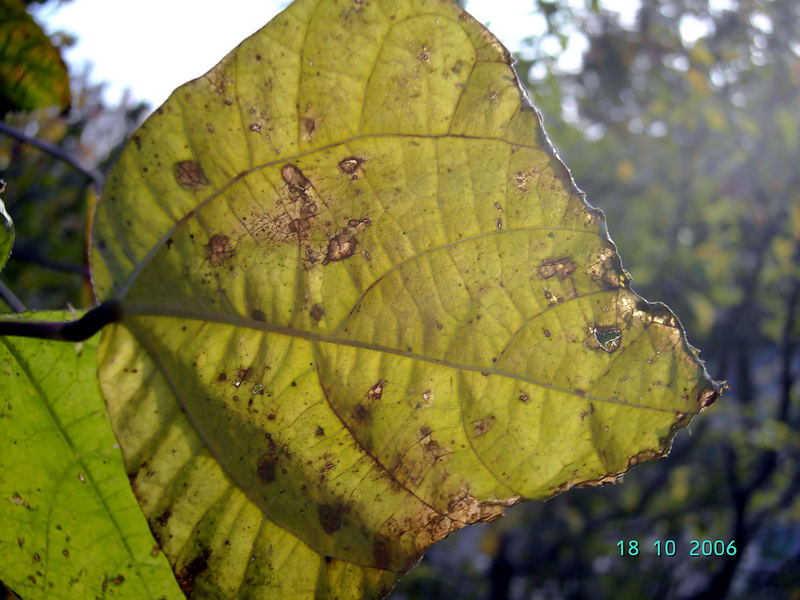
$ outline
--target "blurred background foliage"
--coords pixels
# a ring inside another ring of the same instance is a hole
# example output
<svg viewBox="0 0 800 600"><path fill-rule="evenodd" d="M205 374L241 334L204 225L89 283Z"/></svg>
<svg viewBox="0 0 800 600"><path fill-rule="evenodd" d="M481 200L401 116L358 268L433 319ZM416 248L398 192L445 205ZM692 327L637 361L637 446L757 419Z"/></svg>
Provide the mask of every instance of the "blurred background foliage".
<svg viewBox="0 0 800 600"><path fill-rule="evenodd" d="M401 579L391 599L654 599L729 598L800 599L800 415L797 381L800 365L800 5L793 0L655 0L640 3L632 20L605 8L613 3L595 0L529 0L547 24L547 34L528 41L515 66L543 114L546 130L592 204L603 209L635 288L645 297L664 301L678 314L713 377L729 382L725 396L676 437L670 457L634 468L620 485L570 491L546 502L518 505L492 526L471 526L433 547L417 568ZM4 199L17 227L17 242L1 281L29 308L88 306L91 300L86 278L86 223L105 169L150 108L125 98L118 107L104 104L101 86L90 84L87 72L71 76L72 102L68 110L7 111L2 120L24 136L0 133L0 176L9 183ZM735 540L735 556L689 556L690 540ZM559 54L576 35L587 41L581 68L567 72L559 69ZM676 542L675 556L657 556L652 543L670 539ZM79 166L31 144L25 137L47 141ZM639 540L638 556L619 556L619 540ZM70 44L70 35L60 34L55 46Z"/></svg>
<svg viewBox="0 0 800 600"><path fill-rule="evenodd" d="M548 35L530 41L515 65L541 111L548 134L592 204L605 210L612 235L639 294L666 302L680 318L712 375L731 386L719 401L677 436L670 457L634 468L621 485L571 491L546 502L515 507L497 524L466 529L431 549L419 568L402 579L392 596L396 600L446 598L597 598L601 599L746 598L800 598L800 414L798 403L800 256L800 4L793 0L654 0L641 3L633 20L601 8L609 3L536 0L533 7L547 19ZM557 47L565 48L575 29L589 41L580 70L559 73ZM735 540L735 556L690 557L691 540ZM640 555L619 557L618 540L639 540ZM676 556L656 556L653 541L675 540Z"/></svg>

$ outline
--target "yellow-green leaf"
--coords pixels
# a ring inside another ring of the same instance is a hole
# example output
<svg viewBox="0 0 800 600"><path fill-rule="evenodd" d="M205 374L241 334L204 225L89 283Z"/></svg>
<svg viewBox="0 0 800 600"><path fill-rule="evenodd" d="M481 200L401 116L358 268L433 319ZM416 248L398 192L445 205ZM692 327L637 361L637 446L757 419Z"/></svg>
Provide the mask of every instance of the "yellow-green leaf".
<svg viewBox="0 0 800 600"><path fill-rule="evenodd" d="M24 3L20 0L0 0L0 115L7 110L29 110L50 106L57 106L63 110L70 105L69 79L66 67L59 52L42 29L26 11Z"/></svg>
<svg viewBox="0 0 800 600"><path fill-rule="evenodd" d="M430 0L300 0L243 43L208 74L182 87L139 129L110 174L94 221L92 265L97 294L122 299L127 317L104 334L100 352L100 380L136 495L184 590L196 598L235 597L356 598L381 596L435 542L466 524L494 519L520 499L542 499L574 486L611 482L632 465L667 453L674 433L718 395L675 318L664 306L645 302L630 289L601 212L591 208L552 148L500 42L454 4Z"/></svg>
<svg viewBox="0 0 800 600"><path fill-rule="evenodd" d="M0 337L0 520L0 580L25 600L93 598L113 594L114 598L148 599L181 597L164 556L160 554L130 489L118 447L112 433L96 378L96 337L78 345L24 338ZM14 318L67 320L71 315L63 313L31 313Z"/></svg>

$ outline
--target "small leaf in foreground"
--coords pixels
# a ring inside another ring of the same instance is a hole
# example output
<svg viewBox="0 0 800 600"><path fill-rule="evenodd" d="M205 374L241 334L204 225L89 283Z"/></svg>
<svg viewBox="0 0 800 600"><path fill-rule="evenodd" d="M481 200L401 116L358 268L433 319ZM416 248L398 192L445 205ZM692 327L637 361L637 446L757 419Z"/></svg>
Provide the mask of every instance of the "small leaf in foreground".
<svg viewBox="0 0 800 600"><path fill-rule="evenodd" d="M466 524L494 519L520 499L543 499L572 487L610 482L636 463L667 454L673 435L718 395L673 314L633 293L601 213L589 205L552 148L500 42L454 4L427 0L381 1L299 0L243 43L210 72L182 87L138 130L109 175L93 230L92 267L97 296L122 300L126 319L104 331L100 352L100 380L136 495L185 592L197 598L233 597L359 598L381 596L431 545Z"/></svg>
<svg viewBox="0 0 800 600"><path fill-rule="evenodd" d="M116 442L112 435L96 379L96 337L77 345L22 338L0 337L0 528L0 579L24 599L93 598L113 593L116 598L181 598L165 558L160 554L130 489ZM32 313L14 318L59 320L72 317L64 313Z"/></svg>

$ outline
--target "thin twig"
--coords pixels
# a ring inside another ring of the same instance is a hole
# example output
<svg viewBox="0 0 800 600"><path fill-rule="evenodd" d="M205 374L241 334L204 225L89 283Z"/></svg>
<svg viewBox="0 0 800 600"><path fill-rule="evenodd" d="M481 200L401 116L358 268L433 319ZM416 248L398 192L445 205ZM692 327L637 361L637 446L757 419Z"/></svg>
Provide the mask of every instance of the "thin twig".
<svg viewBox="0 0 800 600"><path fill-rule="evenodd" d="M795 281L787 302L787 315L782 334L781 349L781 399L778 414L778 420L784 423L788 421L791 396L791 391L794 384L792 370L792 363L796 341L793 336L793 329L795 322L797 306L800 299L800 281Z"/></svg>
<svg viewBox="0 0 800 600"><path fill-rule="evenodd" d="M42 256L34 252L16 247L13 253L13 258L18 261L22 261L32 263L42 267L57 271L78 274L85 277L88 273L87 267L69 262L50 259Z"/></svg>
<svg viewBox="0 0 800 600"><path fill-rule="evenodd" d="M123 316L122 305L118 300L110 300L90 310L78 320L65 322L49 322L24 319L0 319L0 336L15 336L62 341L76 342L85 340L91 337L106 325L121 321Z"/></svg>
<svg viewBox="0 0 800 600"><path fill-rule="evenodd" d="M26 307L6 285L0 279L0 297L16 312L26 312Z"/></svg>
<svg viewBox="0 0 800 600"><path fill-rule="evenodd" d="M83 166L73 157L66 153L56 145L44 140L29 136L19 129L0 120L0 133L4 133L18 140L31 145L65 162L81 173L86 177L98 185L102 184L103 178L102 174L96 169L90 169Z"/></svg>

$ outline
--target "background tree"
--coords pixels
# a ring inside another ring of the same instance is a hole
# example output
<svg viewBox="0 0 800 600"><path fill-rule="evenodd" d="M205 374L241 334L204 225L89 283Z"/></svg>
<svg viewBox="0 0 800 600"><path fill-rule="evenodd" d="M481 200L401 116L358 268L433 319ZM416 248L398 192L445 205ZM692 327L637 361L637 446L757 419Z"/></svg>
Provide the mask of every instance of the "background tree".
<svg viewBox="0 0 800 600"><path fill-rule="evenodd" d="M480 554L459 550L459 539L432 549L423 566L401 582L396 598L746 598L785 598L800 595L800 469L797 464L800 416L797 403L800 267L800 156L798 152L800 73L800 7L792 1L738 1L720 10L705 0L664 0L642 3L631 26L591 2L581 11L564 2L537 2L555 39L565 40L567 29L577 26L589 42L578 73L555 73L556 57L541 55L542 38L530 41L530 58L519 60L518 68L543 112L547 131L592 203L606 211L612 233L635 286L645 297L662 299L677 312L715 377L727 380L730 387L721 402L687 434L678 434L670 458L640 466L625 477L625 485L565 494L545 503L521 506L479 540ZM689 557L691 539L736 540L737 555L721 557ZM619 557L618 540L638 539L642 550L637 557ZM674 557L656 557L652 543L673 538L678 549ZM460 532L468 545L475 531Z"/></svg>
<svg viewBox="0 0 800 600"><path fill-rule="evenodd" d="M655 0L640 7L633 25L590 1L582 10L567 2L538 0L534 5L546 19L551 37L564 44L576 27L589 43L580 72L565 74L554 69L557 57L543 55L542 39L534 40L517 66L543 112L547 130L592 203L606 210L614 238L641 294L666 301L682 319L714 377L727 380L730 387L723 400L687 434L678 435L670 458L640 466L628 475L625 485L571 492L545 503L520 506L489 528L467 528L432 549L420 567L401 580L394 598L693 598L784 597L800 594L800 413L797 402L800 272L800 177L799 173L800 11L792 0L739 0L721 8L706 0ZM4 283L27 307L61 307L68 302L87 306L84 241L87 215L96 196L90 185L143 115L143 106L127 102L115 109L103 105L99 87L89 85L85 77L74 78L71 111L7 112L3 121L25 136L0 135L0 176L11 183L3 198L18 227L14 255L3 274ZM689 540L736 540L735 556L689 557ZM33 146L25 137L43 139L77 161L79 167ZM655 556L652 541L674 539L678 548L674 557ZM639 540L640 555L619 557L618 540Z"/></svg>

